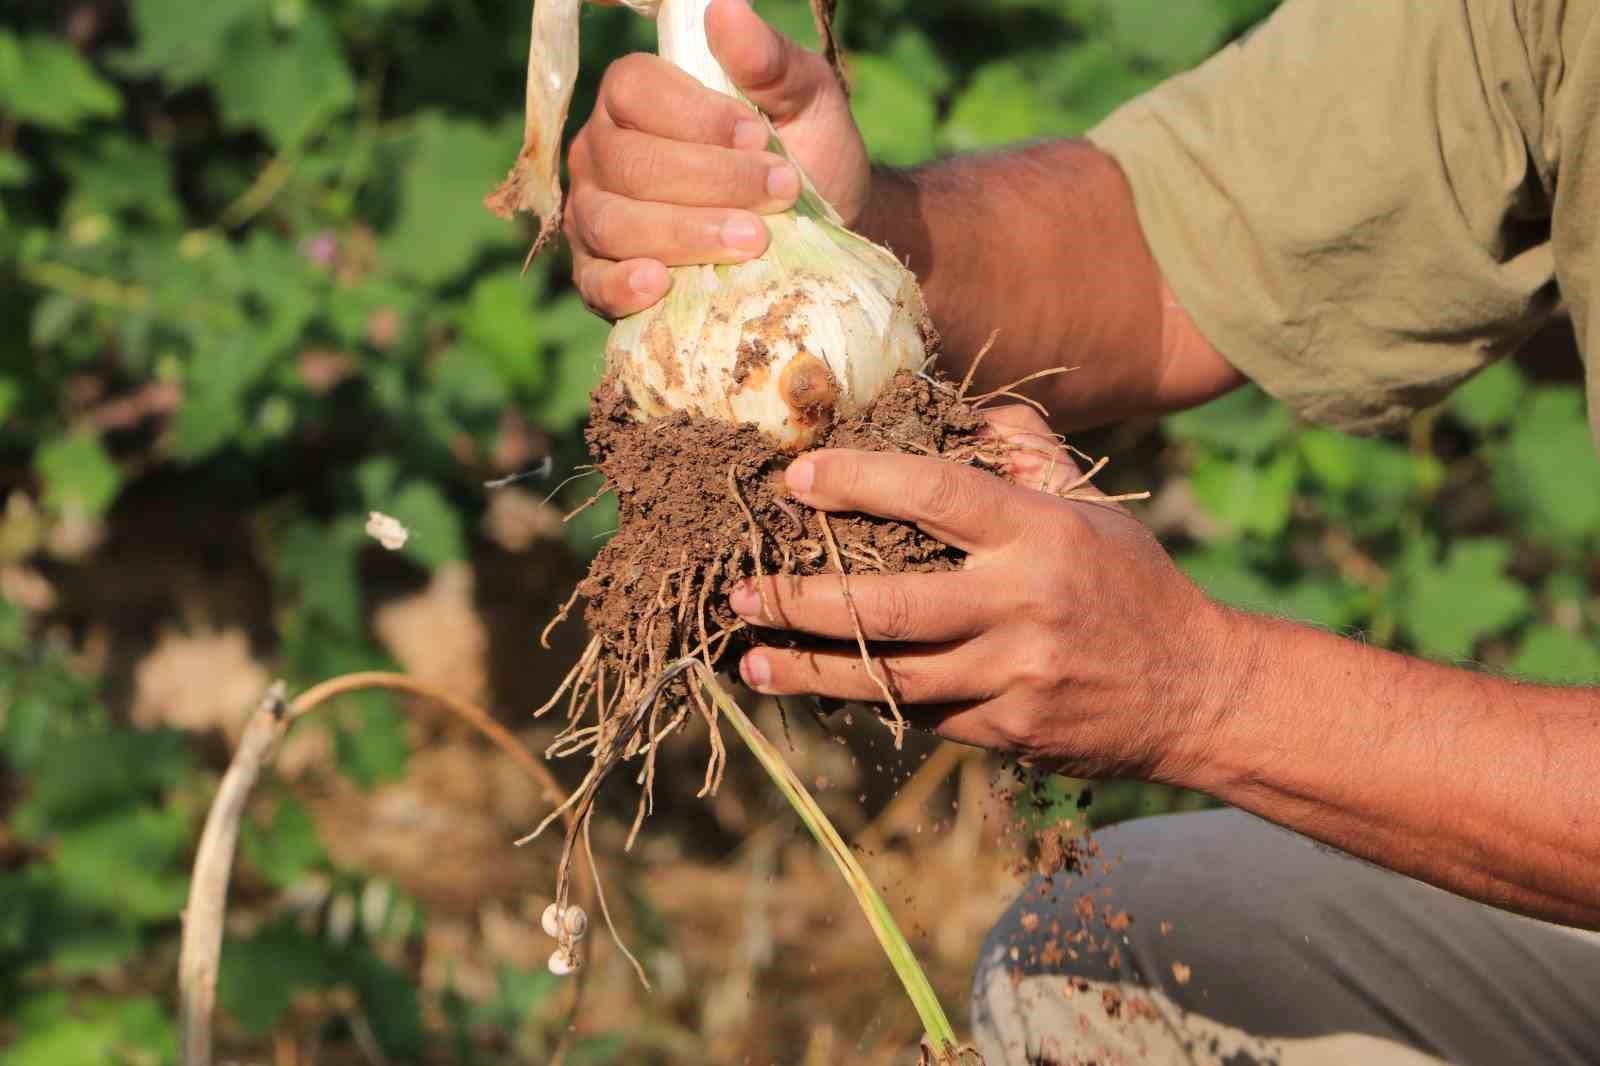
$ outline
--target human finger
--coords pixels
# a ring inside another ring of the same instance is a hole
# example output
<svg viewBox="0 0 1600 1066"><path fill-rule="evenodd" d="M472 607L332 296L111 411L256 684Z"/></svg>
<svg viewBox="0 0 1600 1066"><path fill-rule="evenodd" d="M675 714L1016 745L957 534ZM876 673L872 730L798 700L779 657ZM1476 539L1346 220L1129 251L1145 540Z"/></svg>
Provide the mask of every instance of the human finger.
<svg viewBox="0 0 1600 1066"><path fill-rule="evenodd" d="M658 303L671 288L671 277L665 265L654 259L639 258L618 262L587 255L578 250L578 243L574 242L574 279L584 303L598 314L610 319L619 319L646 309Z"/></svg>
<svg viewBox="0 0 1600 1066"><path fill-rule="evenodd" d="M714 0L706 12L705 28L711 51L735 85L758 107L779 124L810 108L822 95L839 92L836 78L824 58L788 40L759 17L745 0Z"/></svg>
<svg viewBox="0 0 1600 1066"><path fill-rule="evenodd" d="M948 544L969 552L1002 546L1014 539L1023 524L1017 513L1019 491L989 473L943 459L895 453L824 450L805 454L790 464L785 473L787 487L799 500L824 511L855 511L917 523L920 528Z"/></svg>
<svg viewBox="0 0 1600 1066"><path fill-rule="evenodd" d="M741 677L753 690L770 695L813 695L857 702L882 702L885 683L898 702L908 704L949 703L986 699L994 695L985 688L985 661L992 653L980 651L971 642L908 648L886 656L873 656L870 673L857 649L846 647L801 650L763 647L747 652L740 664Z"/></svg>
<svg viewBox="0 0 1600 1066"><path fill-rule="evenodd" d="M742 262L762 254L771 238L764 221L753 212L715 208L696 208L633 200L587 186L573 193L572 219L575 235L588 254L617 262L644 257L672 266Z"/></svg>
<svg viewBox="0 0 1600 1066"><path fill-rule="evenodd" d="M1026 405L1018 404L982 411L988 423L986 432L1004 445L1004 470L1017 484L1053 494L1062 492L1080 482L1082 471L1074 454L1037 411Z"/></svg>
<svg viewBox="0 0 1600 1066"><path fill-rule="evenodd" d="M586 149L592 178L602 189L632 199L688 206L742 208L766 214L784 211L793 205L799 192L799 178L796 169L776 153L745 151L677 141L619 127L598 141L592 137Z"/></svg>
<svg viewBox="0 0 1600 1066"><path fill-rule="evenodd" d="M966 640L984 631L991 620L992 597L986 594L985 579L977 572L954 571L945 573L852 575L845 583L836 575L806 577L782 576L741 583L730 597L730 606L745 621L767 628L782 628L835 639L854 639L858 634L871 641L930 643Z"/></svg>
<svg viewBox="0 0 1600 1066"><path fill-rule="evenodd" d="M769 142L769 131L756 112L734 98L706 87L685 71L661 57L641 53L620 58L608 68L599 90L598 105L615 128L632 130L672 140L746 150L763 150Z"/></svg>

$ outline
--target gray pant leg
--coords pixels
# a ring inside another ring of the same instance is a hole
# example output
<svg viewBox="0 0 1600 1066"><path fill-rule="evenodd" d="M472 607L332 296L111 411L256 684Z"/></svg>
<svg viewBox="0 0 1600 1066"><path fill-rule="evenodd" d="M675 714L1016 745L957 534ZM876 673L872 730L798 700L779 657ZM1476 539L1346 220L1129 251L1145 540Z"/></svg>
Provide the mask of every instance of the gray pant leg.
<svg viewBox="0 0 1600 1066"><path fill-rule="evenodd" d="M1107 1066L1112 1063L1420 1066L1439 1062L1489 1066L1600 1064L1600 937L1493 910L1350 858L1238 811L1216 811L1143 820L1097 834L1102 854L1082 875L1033 881L988 936L974 982L973 1025L989 1066Z"/></svg>

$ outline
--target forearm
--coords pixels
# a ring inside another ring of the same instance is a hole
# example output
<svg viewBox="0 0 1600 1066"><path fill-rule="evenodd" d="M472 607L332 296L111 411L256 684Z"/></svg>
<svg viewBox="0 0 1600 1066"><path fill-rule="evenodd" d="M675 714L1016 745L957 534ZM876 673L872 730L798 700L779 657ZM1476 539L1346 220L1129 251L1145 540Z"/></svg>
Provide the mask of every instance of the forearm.
<svg viewBox="0 0 1600 1066"><path fill-rule="evenodd" d="M1074 372L1046 379L1026 390L1049 407L1061 428L1074 428L1131 415L1164 412L1200 403L1242 380L1210 348L1165 293L1161 275L1140 230L1129 185L1115 162L1085 141L1063 141L985 156L958 159L907 172L879 170L859 228L906 259L921 281L932 315L944 341L942 364L949 373L961 375L995 330L999 333L976 378L980 389L999 388L1047 367L1075 367Z"/></svg>
<svg viewBox="0 0 1600 1066"><path fill-rule="evenodd" d="M1526 685L1406 657L1277 620L1229 614L1231 655L1238 664L1239 683L1218 685L1197 722L1206 754L1175 774L1177 780L1355 855L1471 898L1549 920L1600 929L1600 743L1600 691Z"/></svg>

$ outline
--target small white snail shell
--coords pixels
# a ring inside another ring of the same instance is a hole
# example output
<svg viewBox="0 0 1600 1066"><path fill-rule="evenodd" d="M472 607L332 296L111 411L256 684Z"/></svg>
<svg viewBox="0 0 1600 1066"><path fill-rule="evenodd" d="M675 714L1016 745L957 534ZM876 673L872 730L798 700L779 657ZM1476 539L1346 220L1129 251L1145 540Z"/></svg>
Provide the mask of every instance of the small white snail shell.
<svg viewBox="0 0 1600 1066"><path fill-rule="evenodd" d="M566 932L575 940L581 940L586 934L589 924L586 912L580 907L575 905L567 908L563 920Z"/></svg>
<svg viewBox="0 0 1600 1066"><path fill-rule="evenodd" d="M558 948L550 957L548 966L551 973L559 977L565 977L574 974L580 967L580 962L575 951L570 954L567 950Z"/></svg>
<svg viewBox="0 0 1600 1066"><path fill-rule="evenodd" d="M557 904L552 903L544 911L541 920L541 926L546 935L555 938L559 938L561 934L561 925L560 910Z"/></svg>

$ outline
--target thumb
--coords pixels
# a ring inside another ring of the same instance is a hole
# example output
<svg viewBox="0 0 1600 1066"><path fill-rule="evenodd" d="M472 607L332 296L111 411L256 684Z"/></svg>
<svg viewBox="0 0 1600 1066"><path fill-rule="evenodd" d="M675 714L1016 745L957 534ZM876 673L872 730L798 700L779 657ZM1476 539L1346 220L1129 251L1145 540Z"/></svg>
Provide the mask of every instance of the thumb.
<svg viewBox="0 0 1600 1066"><path fill-rule="evenodd" d="M825 59L782 36L758 16L746 0L713 0L706 13L706 34L712 53L733 82L777 124L803 113L822 93L839 91L836 80Z"/></svg>

